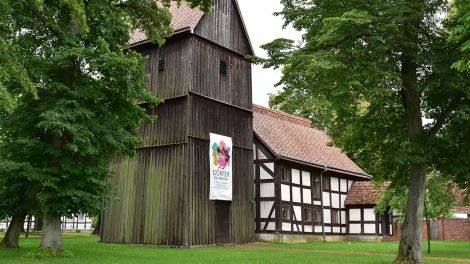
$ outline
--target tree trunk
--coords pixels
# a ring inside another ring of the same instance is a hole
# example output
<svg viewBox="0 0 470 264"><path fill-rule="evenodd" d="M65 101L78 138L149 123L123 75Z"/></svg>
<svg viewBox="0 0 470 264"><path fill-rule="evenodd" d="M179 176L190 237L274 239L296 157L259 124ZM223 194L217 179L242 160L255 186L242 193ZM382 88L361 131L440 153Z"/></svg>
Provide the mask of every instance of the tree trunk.
<svg viewBox="0 0 470 264"><path fill-rule="evenodd" d="M26 215L25 213L20 213L13 216L9 226L5 235L3 239L0 243L0 247L5 248L19 248L19 239L21 232L23 228L24 222Z"/></svg>
<svg viewBox="0 0 470 264"><path fill-rule="evenodd" d="M64 250L61 234L61 220L60 216L55 216L47 214L44 214L43 221L43 230L42 239L40 243L40 248L45 249L51 250L54 255Z"/></svg>
<svg viewBox="0 0 470 264"><path fill-rule="evenodd" d="M426 175L426 163L421 163L411 165L411 175L409 183L409 191L406 215L402 228L401 237L397 259L394 261L397 263L423 263L422 250L422 223L424 208L424 199Z"/></svg>
<svg viewBox="0 0 470 264"><path fill-rule="evenodd" d="M423 263L422 250L422 226L423 212L426 178L426 172L427 164L422 158L425 151L423 148L424 138L424 128L422 122L422 117L421 104L422 94L418 85L418 69L417 60L419 52L419 32L421 24L423 0L409 0L404 2L408 10L405 15L403 26L403 52L401 56L402 68L401 67L402 92L404 99L404 109L405 107L409 142L410 167L409 190L406 213L402 229L399 250L395 263Z"/></svg>

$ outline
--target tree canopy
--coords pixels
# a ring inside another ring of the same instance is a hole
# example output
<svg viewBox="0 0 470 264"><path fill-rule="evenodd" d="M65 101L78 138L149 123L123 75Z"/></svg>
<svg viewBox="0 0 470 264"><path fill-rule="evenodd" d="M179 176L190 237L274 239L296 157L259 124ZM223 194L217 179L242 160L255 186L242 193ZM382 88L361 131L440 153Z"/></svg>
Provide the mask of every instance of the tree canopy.
<svg viewBox="0 0 470 264"><path fill-rule="evenodd" d="M277 14L284 17L286 23L303 32L303 41L298 43L285 39L278 39L263 46L268 52L269 59L257 59L267 67L283 67L283 76L279 84L283 86L283 90L271 97L270 106L312 119L315 125L326 130L333 139L335 144L345 151L369 173L380 179L391 179L396 185L405 186L410 190L400 246L398 262L422 263L421 225L426 177L429 165L444 174L453 176L462 185L468 185L469 151L470 77L463 66L467 55L468 21L463 17L468 15L468 1L420 0L369 1L303 0L283 0L284 9Z"/></svg>
<svg viewBox="0 0 470 264"><path fill-rule="evenodd" d="M21 206L18 189L30 190L39 204L44 220L44 229L41 247L58 254L63 248L60 233L60 217L80 212L96 214L102 207L104 193L109 189L105 179L112 176L108 169L108 162L119 155L132 155L141 141L136 134L136 128L143 122L154 120L138 103L143 102L154 106L159 102L146 88L144 65L146 58L128 48L130 35L133 30L142 29L156 44L162 44L167 36L172 35L171 18L168 8L171 1L138 0L118 1L90 0L30 1L7 0L0 3L2 14L0 21L0 98L2 108L0 124L0 132L2 137L0 159L0 176L3 184L2 195L9 196L9 201L15 201L4 207L12 215L14 206ZM194 7L199 6L204 10L210 10L212 1L206 0L188 1ZM5 61L13 62L5 66Z"/></svg>

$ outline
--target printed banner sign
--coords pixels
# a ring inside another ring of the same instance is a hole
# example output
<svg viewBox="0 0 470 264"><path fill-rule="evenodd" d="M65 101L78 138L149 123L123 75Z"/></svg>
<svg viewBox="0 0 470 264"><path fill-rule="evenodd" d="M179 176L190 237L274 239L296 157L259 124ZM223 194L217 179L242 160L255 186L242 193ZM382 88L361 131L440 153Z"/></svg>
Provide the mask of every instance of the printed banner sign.
<svg viewBox="0 0 470 264"><path fill-rule="evenodd" d="M210 133L210 148L209 152L210 160L210 200L217 200L232 201L232 155L233 147L232 138Z"/></svg>

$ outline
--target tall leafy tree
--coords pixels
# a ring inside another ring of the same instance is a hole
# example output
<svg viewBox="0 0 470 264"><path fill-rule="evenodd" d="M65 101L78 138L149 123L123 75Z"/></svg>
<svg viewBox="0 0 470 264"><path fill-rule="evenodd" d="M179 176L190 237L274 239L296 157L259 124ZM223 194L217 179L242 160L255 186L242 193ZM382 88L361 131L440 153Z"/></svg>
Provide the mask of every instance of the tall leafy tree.
<svg viewBox="0 0 470 264"><path fill-rule="evenodd" d="M128 48L130 33L137 28L144 30L149 37L160 45L172 31L170 27L171 16L168 10L169 0L158 1L150 0L65 0L49 1L3 0L0 6L10 11L2 19L2 37L0 44L2 49L13 50L12 58L4 57L0 59L17 61L19 66L2 72L0 76L5 91L13 91L21 80L14 82L16 72L24 73L26 84L32 84L31 89L37 91L37 97L21 95L8 100L5 105L15 105L14 111L1 118L0 129L4 138L1 146L0 175L10 175L6 179L8 189L2 192L13 195L13 189L19 186L34 193L34 199L38 201L43 217L43 234L40 246L55 255L63 250L61 235L61 216L80 212L94 214L100 209L104 192L110 187L104 181L110 174L107 168L108 162L117 155L132 155L140 141L136 134L136 129L141 123L152 119L137 102L146 102L154 105L159 102L145 88L144 57ZM193 6L200 6L205 10L210 10L211 0L187 0Z"/></svg>
<svg viewBox="0 0 470 264"><path fill-rule="evenodd" d="M456 70L454 63L461 58L460 44L448 40L456 18L447 19L450 2L443 0L374 0L370 1L312 0L281 0L285 8L277 15L282 15L287 23L304 33L302 42L298 43L285 39L278 39L264 46L269 56L268 60L257 59L267 67L283 67L282 92L271 98L271 106L311 118L331 135L336 144L341 147L369 172L375 176L390 179L397 185L407 184L409 190L401 240L396 263L422 263L422 245L421 222L423 218L426 176L429 164L446 174L460 177L462 185L468 180L469 113L470 80L468 73Z"/></svg>

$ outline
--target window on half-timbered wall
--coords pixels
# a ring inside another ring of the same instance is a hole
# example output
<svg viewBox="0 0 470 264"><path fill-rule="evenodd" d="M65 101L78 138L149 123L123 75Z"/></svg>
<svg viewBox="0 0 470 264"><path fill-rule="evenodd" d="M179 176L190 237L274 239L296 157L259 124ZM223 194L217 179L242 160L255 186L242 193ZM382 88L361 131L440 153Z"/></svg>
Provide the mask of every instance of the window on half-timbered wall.
<svg viewBox="0 0 470 264"><path fill-rule="evenodd" d="M313 210L312 214L314 223L321 223L322 221L321 208L319 207L314 207Z"/></svg>
<svg viewBox="0 0 470 264"><path fill-rule="evenodd" d="M340 224L340 211L337 209L331 209L331 223L334 224Z"/></svg>
<svg viewBox="0 0 470 264"><path fill-rule="evenodd" d="M330 190L330 178L328 177L323 176L323 189L326 190Z"/></svg>
<svg viewBox="0 0 470 264"><path fill-rule="evenodd" d="M285 167L281 167L281 181L284 182L289 183L290 181L291 175L291 171L290 169Z"/></svg>
<svg viewBox="0 0 470 264"><path fill-rule="evenodd" d="M312 208L304 208L303 211L302 216L304 221L308 222L312 221Z"/></svg>
<svg viewBox="0 0 470 264"><path fill-rule="evenodd" d="M320 199L321 195L321 188L320 177L318 176L314 176L312 180L312 185L313 199Z"/></svg>
<svg viewBox="0 0 470 264"><path fill-rule="evenodd" d="M283 220L290 220L291 218L291 213L290 206L283 206L282 209L282 216Z"/></svg>

